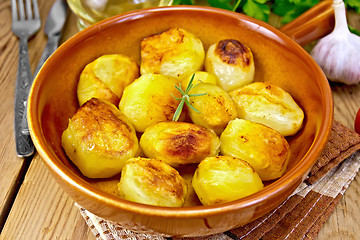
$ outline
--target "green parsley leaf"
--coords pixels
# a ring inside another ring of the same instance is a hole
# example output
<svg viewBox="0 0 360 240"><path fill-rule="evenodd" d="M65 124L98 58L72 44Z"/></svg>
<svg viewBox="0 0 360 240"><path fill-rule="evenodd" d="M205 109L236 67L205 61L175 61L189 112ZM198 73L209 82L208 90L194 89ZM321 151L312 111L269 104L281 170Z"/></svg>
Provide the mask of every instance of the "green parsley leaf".
<svg viewBox="0 0 360 240"><path fill-rule="evenodd" d="M182 2L182 0L173 0L172 5L180 5Z"/></svg>
<svg viewBox="0 0 360 240"><path fill-rule="evenodd" d="M319 3L319 0L275 0L273 5L272 6L272 12L276 14L283 17L282 22L283 23L287 23L293 20L300 15L318 3Z"/></svg>
<svg viewBox="0 0 360 240"><path fill-rule="evenodd" d="M350 6L352 8L359 14L360 14L360 1L358 0L346 0L346 1L344 0L344 1L346 5L346 6Z"/></svg>
<svg viewBox="0 0 360 240"><path fill-rule="evenodd" d="M288 23L290 22L300 15L308 9L307 7L299 6L293 8L284 15L281 21L283 23Z"/></svg>
<svg viewBox="0 0 360 240"><path fill-rule="evenodd" d="M264 4L268 2L268 0L253 0L256 2L262 4Z"/></svg>
<svg viewBox="0 0 360 240"><path fill-rule="evenodd" d="M320 2L322 0L207 0L207 2L210 6L224 9L234 11L241 12L247 15L261 20L267 22L271 12L282 17L282 23L287 23L291 21ZM360 0L344 0L347 9L351 8L359 14L360 14ZM174 0L172 5L178 5L182 4L189 5L195 5L197 1L193 0ZM359 34L359 31L353 28L349 29L354 33Z"/></svg>
<svg viewBox="0 0 360 240"><path fill-rule="evenodd" d="M247 15L263 21L267 22L270 14L270 9L268 5L264 3L260 3L265 1L250 0L247 0L245 4L243 6L243 12Z"/></svg>
<svg viewBox="0 0 360 240"><path fill-rule="evenodd" d="M194 0L181 0L182 4L187 5L194 5L195 4Z"/></svg>
<svg viewBox="0 0 360 240"><path fill-rule="evenodd" d="M210 6L224 9L228 10L232 10L233 8L232 4L230 3L233 1L229 0L208 0L208 2Z"/></svg>

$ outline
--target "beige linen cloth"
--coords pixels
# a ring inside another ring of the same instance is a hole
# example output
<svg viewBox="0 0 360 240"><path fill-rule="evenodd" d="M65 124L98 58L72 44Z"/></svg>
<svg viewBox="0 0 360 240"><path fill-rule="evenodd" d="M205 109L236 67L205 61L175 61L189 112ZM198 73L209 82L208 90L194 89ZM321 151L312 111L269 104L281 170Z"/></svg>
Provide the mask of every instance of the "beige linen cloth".
<svg viewBox="0 0 360 240"><path fill-rule="evenodd" d="M194 240L249 240L260 239L265 240L298 239L315 239L320 229L332 212L360 168L360 150L360 135L342 125L341 123L335 121L333 125L331 135L329 140L319 159L313 167L307 179L295 190L293 194L278 207L264 216L254 221L236 229L219 234L205 237L189 238L168 238L148 235L129 231L121 228L115 223L100 218L81 207L77 205L81 213L92 232L98 240L115 240L122 239L145 240L177 240L181 239Z"/></svg>

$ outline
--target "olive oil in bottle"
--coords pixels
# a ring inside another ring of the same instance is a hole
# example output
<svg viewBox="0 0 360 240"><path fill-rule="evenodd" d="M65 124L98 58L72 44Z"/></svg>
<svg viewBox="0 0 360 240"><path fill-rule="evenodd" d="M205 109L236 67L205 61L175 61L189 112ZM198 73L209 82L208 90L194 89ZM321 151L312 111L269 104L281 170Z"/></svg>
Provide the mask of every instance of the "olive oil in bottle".
<svg viewBox="0 0 360 240"><path fill-rule="evenodd" d="M167 6L172 5L173 0L67 0L69 6L72 11L77 15L79 19L78 24L79 29L81 30L95 23L105 19L112 16L135 10L140 9L156 7L161 6Z"/></svg>

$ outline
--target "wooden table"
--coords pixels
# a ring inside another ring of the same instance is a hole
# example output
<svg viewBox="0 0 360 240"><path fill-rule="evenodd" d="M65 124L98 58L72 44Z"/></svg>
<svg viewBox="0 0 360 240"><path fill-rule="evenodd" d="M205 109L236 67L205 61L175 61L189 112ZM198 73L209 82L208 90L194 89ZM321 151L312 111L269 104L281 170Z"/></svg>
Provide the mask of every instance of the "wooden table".
<svg viewBox="0 0 360 240"><path fill-rule="evenodd" d="M18 40L11 30L11 7L10 0L0 0L0 7L0 123L0 169L1 173L0 182L0 226L1 232L0 239L38 239L95 239L79 212L72 199L58 186L41 160L38 154L28 159L19 158L16 156L13 129L14 103L14 95L18 61ZM360 175L358 175L349 187L341 201L318 235L318 239L359 239L360 231L360 224L357 219L360 214ZM352 86L346 86L339 84L331 84L335 106L335 119L352 129L356 112L360 105L360 85ZM32 71L35 69L47 40L41 29L39 33L29 41L29 52ZM40 13L43 27L49 10L54 0L39 0ZM63 40L68 38L76 32L75 16L71 14L68 20ZM349 17L349 22L360 31L360 16L354 14Z"/></svg>

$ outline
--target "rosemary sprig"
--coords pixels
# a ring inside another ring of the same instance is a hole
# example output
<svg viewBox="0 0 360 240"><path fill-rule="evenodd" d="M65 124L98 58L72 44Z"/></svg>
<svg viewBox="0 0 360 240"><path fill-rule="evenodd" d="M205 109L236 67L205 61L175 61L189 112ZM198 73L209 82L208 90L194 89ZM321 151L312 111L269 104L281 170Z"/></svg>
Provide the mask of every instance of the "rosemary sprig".
<svg viewBox="0 0 360 240"><path fill-rule="evenodd" d="M180 102L175 112L172 120L177 122L181 114L184 104L185 103L187 103L185 104L196 112L199 113L201 112L198 110L190 104L190 97L194 97L206 95L208 93L190 94L189 95L190 90L198 85L199 84L193 85L193 82L195 74L193 74L184 92L182 89L181 84L180 82L178 87L176 84L175 87L182 95L181 99L174 96L171 94L173 98L179 101L181 101Z"/></svg>

